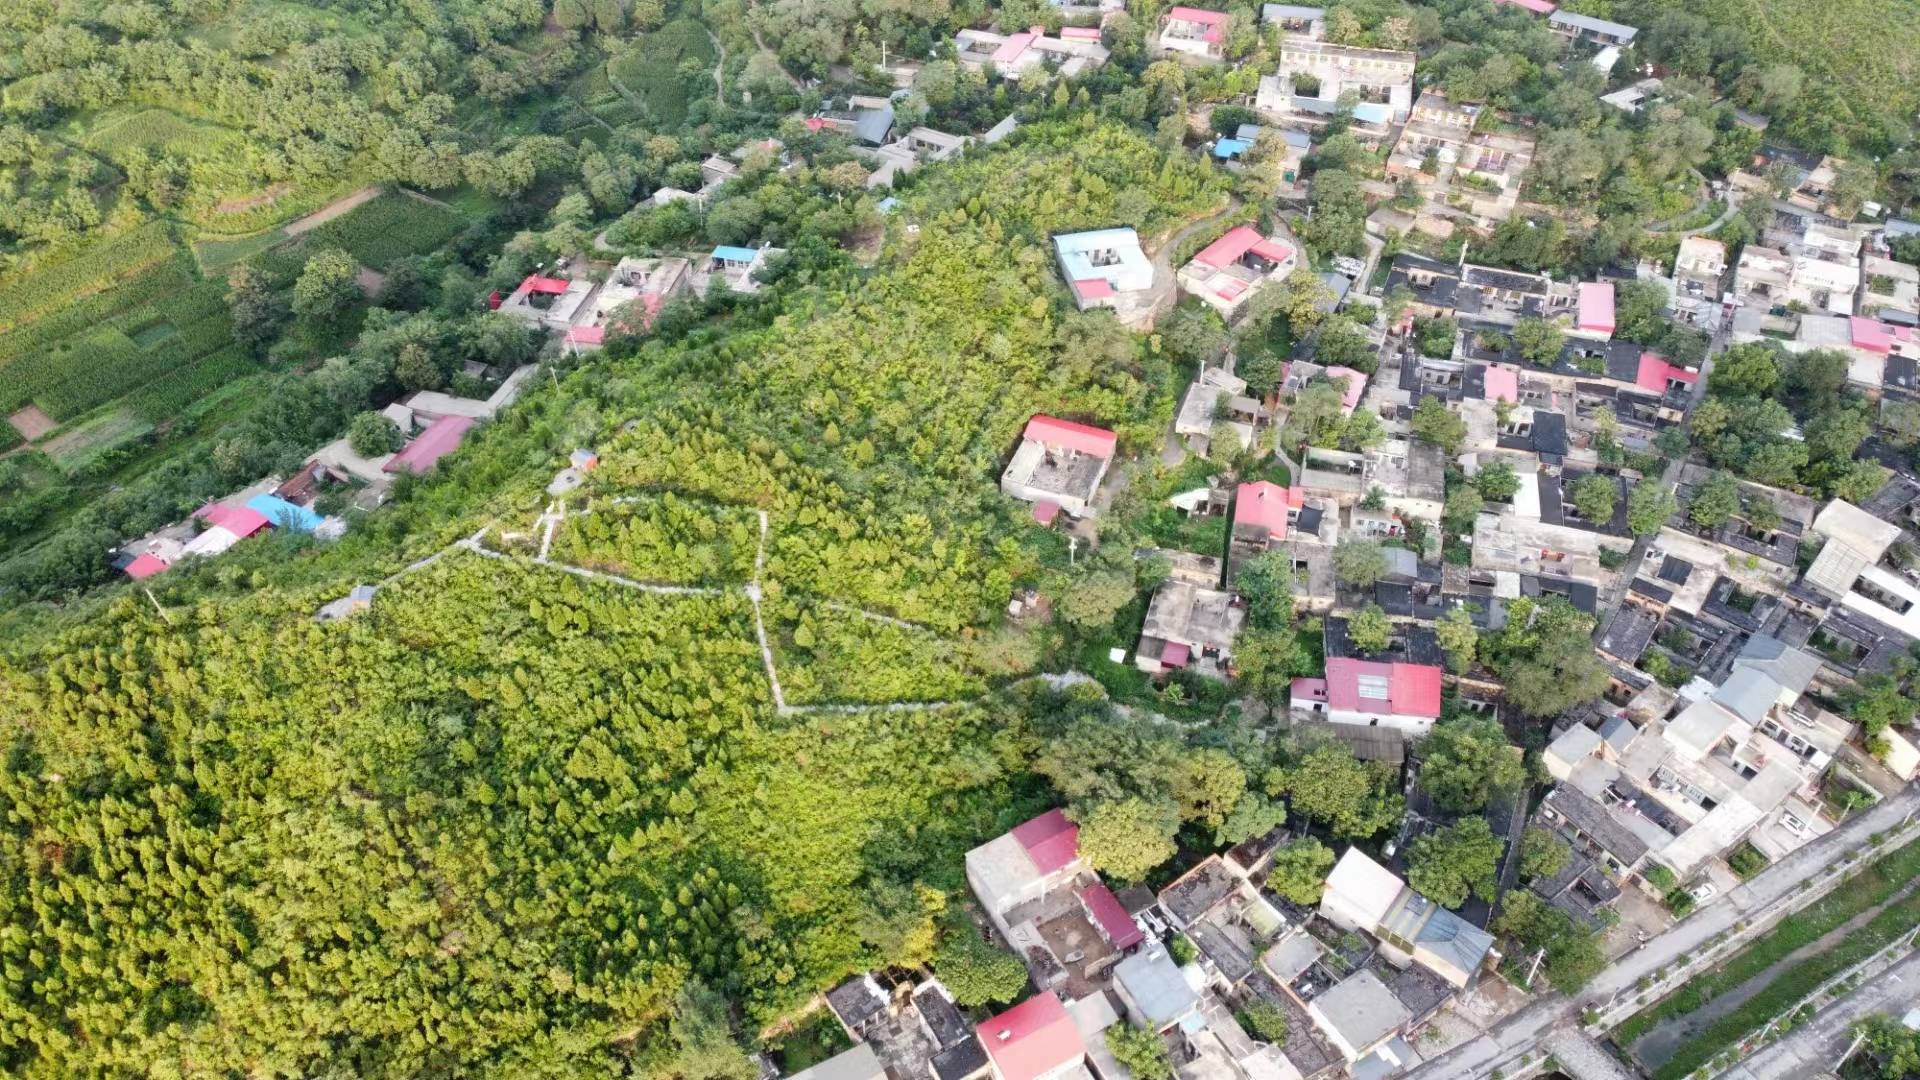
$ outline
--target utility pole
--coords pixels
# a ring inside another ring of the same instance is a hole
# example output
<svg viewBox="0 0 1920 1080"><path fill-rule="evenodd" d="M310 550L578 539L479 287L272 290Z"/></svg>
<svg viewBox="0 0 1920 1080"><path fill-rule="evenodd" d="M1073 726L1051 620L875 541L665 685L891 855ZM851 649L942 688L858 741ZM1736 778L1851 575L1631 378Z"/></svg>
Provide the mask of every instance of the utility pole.
<svg viewBox="0 0 1920 1080"><path fill-rule="evenodd" d="M173 623L170 615L158 601L152 592L150 588L143 587L143 591L152 603L160 617L171 627Z"/></svg>

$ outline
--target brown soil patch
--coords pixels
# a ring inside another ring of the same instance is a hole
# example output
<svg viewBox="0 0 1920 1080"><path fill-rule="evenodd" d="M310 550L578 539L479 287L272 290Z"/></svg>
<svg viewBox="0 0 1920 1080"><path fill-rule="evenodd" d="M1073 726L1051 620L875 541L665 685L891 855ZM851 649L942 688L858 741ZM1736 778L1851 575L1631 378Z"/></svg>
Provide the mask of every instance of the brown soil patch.
<svg viewBox="0 0 1920 1080"><path fill-rule="evenodd" d="M32 442L56 428L58 424L37 406L29 405L8 417L8 421L25 441Z"/></svg>
<svg viewBox="0 0 1920 1080"><path fill-rule="evenodd" d="M277 183L251 196L224 200L216 206L216 212L222 214L234 214L243 213L272 203L292 189L289 183Z"/></svg>
<svg viewBox="0 0 1920 1080"><path fill-rule="evenodd" d="M316 212L289 224L284 231L289 236L297 236L313 230L328 222L349 212L378 196L383 189L377 185L361 189L340 199Z"/></svg>
<svg viewBox="0 0 1920 1080"><path fill-rule="evenodd" d="M356 281L364 295L369 301L377 300L384 290L386 275L369 268L362 266L357 270Z"/></svg>

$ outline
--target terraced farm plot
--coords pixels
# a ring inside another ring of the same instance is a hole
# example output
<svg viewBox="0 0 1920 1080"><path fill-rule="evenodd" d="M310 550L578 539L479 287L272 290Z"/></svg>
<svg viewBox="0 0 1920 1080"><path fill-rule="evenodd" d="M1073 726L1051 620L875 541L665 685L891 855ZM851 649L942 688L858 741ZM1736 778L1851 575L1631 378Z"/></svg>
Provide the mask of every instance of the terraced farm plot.
<svg viewBox="0 0 1920 1080"><path fill-rule="evenodd" d="M97 122L82 144L118 163L133 151L191 157L218 157L243 152L245 137L231 129L187 119L164 109L144 108Z"/></svg>
<svg viewBox="0 0 1920 1080"><path fill-rule="evenodd" d="M461 218L456 212L403 192L387 191L347 213L303 234L306 250L338 246L374 270L385 271L400 259L440 248L460 230Z"/></svg>
<svg viewBox="0 0 1920 1080"><path fill-rule="evenodd" d="M637 49L610 63L609 74L614 84L635 95L657 123L667 128L677 128L685 122L690 89L679 74L679 64L688 59L697 60L703 69L710 69L717 59L712 42L703 26L692 19L677 19L646 35Z"/></svg>
<svg viewBox="0 0 1920 1080"><path fill-rule="evenodd" d="M737 584L751 579L758 540L758 522L753 512L739 508L719 507L671 494L631 502L598 504L588 513L569 515L556 534L551 553L553 560L647 582L708 585Z"/></svg>
<svg viewBox="0 0 1920 1080"><path fill-rule="evenodd" d="M785 697L790 704L869 704L900 701L951 701L975 697L985 690L985 682L965 660L957 643L928 631L900 625L816 601L787 598L766 605Z"/></svg>

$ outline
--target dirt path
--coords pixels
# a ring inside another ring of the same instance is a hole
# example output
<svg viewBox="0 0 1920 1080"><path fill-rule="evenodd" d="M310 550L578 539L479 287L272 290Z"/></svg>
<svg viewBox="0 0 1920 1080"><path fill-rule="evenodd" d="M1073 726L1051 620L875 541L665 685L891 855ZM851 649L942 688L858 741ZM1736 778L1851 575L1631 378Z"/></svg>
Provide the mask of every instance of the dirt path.
<svg viewBox="0 0 1920 1080"><path fill-rule="evenodd" d="M806 87L803 81L784 68L784 64L779 62L778 54L767 46L757 28L751 28L751 34L756 45L760 51L773 57L778 68L796 91L804 91Z"/></svg>
<svg viewBox="0 0 1920 1080"><path fill-rule="evenodd" d="M448 203L412 189L402 187L397 189L405 195L433 206L455 213L461 212L457 208Z"/></svg>
<svg viewBox="0 0 1920 1080"><path fill-rule="evenodd" d="M288 237L298 236L311 231L359 207L381 194L384 189L379 184L356 191L313 213L286 226L283 230Z"/></svg>
<svg viewBox="0 0 1920 1080"><path fill-rule="evenodd" d="M715 93L715 104L724 104L724 69L727 57L727 53L724 45L710 29L706 29L707 35L717 54L713 75L716 88Z"/></svg>

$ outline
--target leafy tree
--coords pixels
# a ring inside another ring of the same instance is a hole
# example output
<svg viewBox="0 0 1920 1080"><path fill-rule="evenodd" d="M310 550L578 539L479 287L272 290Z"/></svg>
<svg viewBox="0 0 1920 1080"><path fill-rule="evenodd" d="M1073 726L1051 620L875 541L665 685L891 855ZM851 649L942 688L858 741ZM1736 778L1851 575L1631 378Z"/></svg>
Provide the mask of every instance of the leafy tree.
<svg viewBox="0 0 1920 1080"><path fill-rule="evenodd" d="M1493 461L1482 466L1473 477L1474 486L1487 501L1504 502L1511 498L1519 489L1520 481L1512 466L1503 461Z"/></svg>
<svg viewBox="0 0 1920 1080"><path fill-rule="evenodd" d="M1717 529L1731 519L1740 509L1740 496L1738 483L1732 475L1724 470L1715 470L1695 491L1688 507L1688 516L1696 525L1709 530Z"/></svg>
<svg viewBox="0 0 1920 1080"><path fill-rule="evenodd" d="M675 998L675 1009L669 1025L674 1046L673 1075L690 1080L754 1080L759 1070L754 1058L747 1053L734 1035L726 999L697 980L687 980Z"/></svg>
<svg viewBox="0 0 1920 1080"><path fill-rule="evenodd" d="M1175 854L1174 836L1180 824L1179 808L1170 800L1153 800L1136 796L1100 801L1074 811L1079 827L1079 850L1093 868L1124 881L1138 881Z"/></svg>
<svg viewBox="0 0 1920 1080"><path fill-rule="evenodd" d="M1872 1061L1875 1071L1885 1080L1904 1080L1920 1074L1920 1034L1888 1015L1873 1014L1853 1024L1853 1032L1861 1041L1861 1054Z"/></svg>
<svg viewBox="0 0 1920 1080"><path fill-rule="evenodd" d="M1515 348L1522 357L1539 366L1550 367L1557 361L1564 343L1564 333L1558 325L1548 320L1537 318L1523 318L1514 325L1511 335Z"/></svg>
<svg viewBox="0 0 1920 1080"><path fill-rule="evenodd" d="M1249 629L1237 641L1234 655L1238 688L1246 694L1270 706L1278 706L1289 698L1292 678L1310 673L1312 660L1291 628Z"/></svg>
<svg viewBox="0 0 1920 1080"><path fill-rule="evenodd" d="M1270 865L1268 887L1281 897L1303 907L1317 906L1323 893L1325 881L1336 860L1332 851L1315 838L1307 837L1287 844L1276 852Z"/></svg>
<svg viewBox="0 0 1920 1080"><path fill-rule="evenodd" d="M1231 811L1214 831L1214 840L1217 846L1233 846L1252 838L1265 835L1286 823L1286 812L1283 804L1273 801L1257 791L1248 790L1243 792Z"/></svg>
<svg viewBox="0 0 1920 1080"><path fill-rule="evenodd" d="M243 266L236 274L229 298L234 340L247 348L255 357L263 357L270 346L282 335L293 313L287 297L265 274L250 266Z"/></svg>
<svg viewBox="0 0 1920 1080"><path fill-rule="evenodd" d="M1522 879L1531 880L1554 877L1565 869L1571 858L1571 849L1568 844L1552 831L1538 827L1529 827L1524 834L1520 867Z"/></svg>
<svg viewBox="0 0 1920 1080"><path fill-rule="evenodd" d="M1353 586L1364 588L1373 585L1386 573L1387 565L1384 552L1376 541L1356 540L1341 540L1336 546L1333 556L1333 564L1337 576L1341 581Z"/></svg>
<svg viewBox="0 0 1920 1080"><path fill-rule="evenodd" d="M1233 581L1234 589L1247 603L1247 626L1253 630L1274 629L1289 625L1293 614L1293 574L1290 556L1283 552L1266 552L1248 561L1238 572Z"/></svg>
<svg viewBox="0 0 1920 1080"><path fill-rule="evenodd" d="M1464 673L1472 668L1478 646L1479 632L1473 623L1471 614L1465 606L1455 606L1448 609L1434 626L1437 641L1446 655L1448 668L1456 674Z"/></svg>
<svg viewBox="0 0 1920 1080"><path fill-rule="evenodd" d="M952 921L933 959L934 970L959 1004L970 1007L1013 1000L1027 987L1028 975L1024 964L1019 957L988 944L962 916Z"/></svg>
<svg viewBox="0 0 1920 1080"><path fill-rule="evenodd" d="M1607 965L1598 934L1577 924L1564 912L1542 901L1528 891L1516 890L1504 897L1501 913L1492 926L1496 934L1518 942L1520 950L1529 956L1537 951L1543 954L1542 970L1551 986L1561 994L1574 995L1585 986Z"/></svg>
<svg viewBox="0 0 1920 1080"><path fill-rule="evenodd" d="M1366 334L1352 318L1343 314L1336 314L1323 319L1313 341L1315 361L1330 367L1343 366L1371 375L1378 367L1378 357L1373 344ZM1325 285L1314 277L1314 284L1324 291Z"/></svg>
<svg viewBox="0 0 1920 1080"><path fill-rule="evenodd" d="M1448 531L1460 535L1470 535L1484 504L1484 500L1478 488L1470 484L1456 485L1449 494L1444 505L1442 521Z"/></svg>
<svg viewBox="0 0 1920 1080"><path fill-rule="evenodd" d="M1134 579L1120 570L1099 570L1064 586L1055 601L1055 612L1067 622L1084 629L1095 629L1109 625L1116 615L1134 599L1136 593Z"/></svg>
<svg viewBox="0 0 1920 1080"><path fill-rule="evenodd" d="M1570 491L1572 504L1583 518L1590 522L1604 525L1611 520L1614 512L1617 490L1614 480L1598 474L1589 474L1573 482Z"/></svg>
<svg viewBox="0 0 1920 1080"><path fill-rule="evenodd" d="M1156 329L1156 335L1165 349L1176 359L1189 364L1203 366L1216 359L1226 350L1229 341L1226 328L1220 317L1212 308L1196 302L1179 305Z"/></svg>
<svg viewBox="0 0 1920 1080"><path fill-rule="evenodd" d="M1857 689L1850 691L1843 700L1848 717L1860 724L1868 738L1880 736L1888 727L1908 724L1920 708L1920 703L1903 691L1898 681L1885 674L1863 676Z"/></svg>
<svg viewBox="0 0 1920 1080"><path fill-rule="evenodd" d="M1778 350L1766 343L1749 343L1731 347L1718 357L1708 381L1710 390L1715 393L1737 396L1764 396L1772 390L1781 377Z"/></svg>
<svg viewBox="0 0 1920 1080"><path fill-rule="evenodd" d="M1345 417L1338 441L1340 449L1350 452L1362 452L1380 444L1387 437L1384 425L1376 413L1363 409L1356 409Z"/></svg>
<svg viewBox="0 0 1920 1080"><path fill-rule="evenodd" d="M1500 838L1494 835L1484 818L1475 816L1463 819L1451 826L1421 835L1409 845L1407 881L1410 886L1445 908L1459 908L1471 894L1489 902L1496 898L1498 865L1504 846Z"/></svg>
<svg viewBox="0 0 1920 1080"><path fill-rule="evenodd" d="M1480 714L1470 714L1444 720L1435 726L1422 745L1422 765L1418 781L1442 808L1462 813L1481 810L1495 792L1514 790L1526 783L1526 771L1521 756L1510 746L1498 721Z"/></svg>
<svg viewBox="0 0 1920 1080"><path fill-rule="evenodd" d="M304 319L319 323L329 323L346 311L361 295L356 279L359 266L345 251L328 247L309 257L293 287L291 306L293 313Z"/></svg>
<svg viewBox="0 0 1920 1080"><path fill-rule="evenodd" d="M1140 1080L1171 1080L1173 1069L1165 1043L1157 1032L1120 1022L1108 1028L1105 1033L1107 1047L1117 1062Z"/></svg>
<svg viewBox="0 0 1920 1080"><path fill-rule="evenodd" d="M1627 518L1628 527L1638 536L1649 536L1658 532L1677 509L1677 502L1673 493L1656 477L1646 477L1636 484L1629 494Z"/></svg>
<svg viewBox="0 0 1920 1080"><path fill-rule="evenodd" d="M1280 1007L1262 999L1255 998L1235 1015L1238 1023L1253 1038L1274 1045L1284 1045L1289 1031L1287 1015Z"/></svg>
<svg viewBox="0 0 1920 1080"><path fill-rule="evenodd" d="M1414 411L1411 426L1413 434L1440 447L1450 457L1458 453L1467 433L1467 423L1451 410L1443 399L1436 395L1424 396Z"/></svg>
<svg viewBox="0 0 1920 1080"><path fill-rule="evenodd" d="M1348 636L1357 651L1369 655L1384 652L1391 640L1391 625L1382 609L1377 604L1369 604L1352 615L1348 623Z"/></svg>
<svg viewBox="0 0 1920 1080"><path fill-rule="evenodd" d="M1505 682L1505 701L1532 716L1552 716L1599 696L1607 684L1607 672L1591 646L1594 619L1579 612L1563 598L1553 597L1542 603L1526 598L1509 603L1507 624L1501 631L1483 636L1481 644L1492 668Z"/></svg>
<svg viewBox="0 0 1920 1080"><path fill-rule="evenodd" d="M363 412L354 417L347 430L347 440L354 453L367 458L373 458L394 451L398 446L400 431L388 418L378 412Z"/></svg>
<svg viewBox="0 0 1920 1080"><path fill-rule="evenodd" d="M1336 836L1358 838L1369 837L1398 822L1405 807L1390 767L1378 762L1360 762L1345 745L1329 744L1309 749L1296 762L1270 770L1266 779L1269 794L1286 796L1291 810L1315 821L1328 825Z"/></svg>

